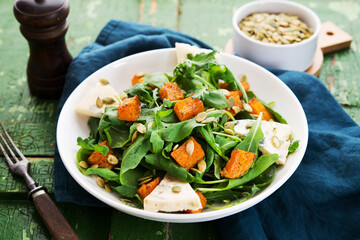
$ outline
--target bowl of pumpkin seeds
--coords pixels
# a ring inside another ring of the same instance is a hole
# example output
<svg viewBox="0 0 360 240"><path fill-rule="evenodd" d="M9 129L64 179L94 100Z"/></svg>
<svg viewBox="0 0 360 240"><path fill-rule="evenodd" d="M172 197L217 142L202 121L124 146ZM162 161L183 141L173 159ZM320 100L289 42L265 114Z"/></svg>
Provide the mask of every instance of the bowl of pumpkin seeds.
<svg viewBox="0 0 360 240"><path fill-rule="evenodd" d="M317 45L317 39L320 31L321 23L319 18L315 12L303 5L291 1L275 0L269 0L265 1L256 1L248 3L242 6L234 13L232 21L233 29L233 47L234 53L239 55L244 58L256 63L264 67L279 69L301 71L306 71L312 64Z"/></svg>

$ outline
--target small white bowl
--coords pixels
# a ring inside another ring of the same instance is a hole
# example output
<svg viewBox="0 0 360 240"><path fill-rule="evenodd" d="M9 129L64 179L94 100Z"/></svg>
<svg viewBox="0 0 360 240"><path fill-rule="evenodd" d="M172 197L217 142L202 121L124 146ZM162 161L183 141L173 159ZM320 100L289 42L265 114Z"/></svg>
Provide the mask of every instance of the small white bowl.
<svg viewBox="0 0 360 240"><path fill-rule="evenodd" d="M312 64L317 45L317 39L320 31L321 23L320 19L312 10L300 4L289 1L277 0L269 0L265 1L255 1L244 5L237 10L233 16L232 22L233 28L233 47L234 53L239 55L244 58L256 63L264 67L279 69L301 71L307 70ZM253 39L241 31L238 25L244 18L253 13L259 13L257 12L278 13L284 13L296 16L314 30L312 37L297 43L281 45L266 43Z"/></svg>

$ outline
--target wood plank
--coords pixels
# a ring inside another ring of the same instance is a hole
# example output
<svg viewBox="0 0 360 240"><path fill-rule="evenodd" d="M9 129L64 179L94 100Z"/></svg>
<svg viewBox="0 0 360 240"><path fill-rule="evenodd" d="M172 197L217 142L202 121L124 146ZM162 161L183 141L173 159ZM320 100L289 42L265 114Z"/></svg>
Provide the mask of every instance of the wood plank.
<svg viewBox="0 0 360 240"><path fill-rule="evenodd" d="M27 199L27 195L28 191L24 182L22 178L11 173L3 157L0 157L0 199L12 199L16 194L16 198ZM54 188L53 169L53 158L28 158L31 164L30 170L30 174L33 178L38 184L46 187L51 194Z"/></svg>
<svg viewBox="0 0 360 240"><path fill-rule="evenodd" d="M31 201L0 201L0 239L21 239L26 240L35 239L33 240L51 239L51 236L42 220L33 205ZM110 220L110 209L88 207L71 204L58 204L59 208L80 239L98 240L99 239L108 239ZM93 219L101 219L101 224Z"/></svg>
<svg viewBox="0 0 360 240"><path fill-rule="evenodd" d="M155 26L159 26L168 28L176 30L178 26L177 19L178 21L178 15L180 0L175 0L171 1L165 0L140 0L139 15L138 22Z"/></svg>
<svg viewBox="0 0 360 240"><path fill-rule="evenodd" d="M146 239L150 240L161 239L169 239L169 228L170 224L166 223L157 222L143 219L126 214L113 209L111 217L111 236L113 240L120 239L134 240L139 239Z"/></svg>
<svg viewBox="0 0 360 240"><path fill-rule="evenodd" d="M54 156L55 140L55 123L14 123L4 122L3 125L22 153L27 156Z"/></svg>

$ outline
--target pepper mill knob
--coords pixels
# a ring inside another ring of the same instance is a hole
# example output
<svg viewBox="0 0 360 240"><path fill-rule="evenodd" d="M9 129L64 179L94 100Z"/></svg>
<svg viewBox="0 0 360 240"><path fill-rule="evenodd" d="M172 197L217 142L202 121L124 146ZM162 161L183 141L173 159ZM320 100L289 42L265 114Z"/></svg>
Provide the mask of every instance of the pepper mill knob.
<svg viewBox="0 0 360 240"><path fill-rule="evenodd" d="M65 80L67 70L72 60L65 43L65 35L69 25L67 19L69 11L69 5L68 0L17 0L14 4L14 14L20 25L20 30L22 34L28 41L30 52L27 68L27 76L29 88L32 94L42 98L55 99L59 98L61 94Z"/></svg>

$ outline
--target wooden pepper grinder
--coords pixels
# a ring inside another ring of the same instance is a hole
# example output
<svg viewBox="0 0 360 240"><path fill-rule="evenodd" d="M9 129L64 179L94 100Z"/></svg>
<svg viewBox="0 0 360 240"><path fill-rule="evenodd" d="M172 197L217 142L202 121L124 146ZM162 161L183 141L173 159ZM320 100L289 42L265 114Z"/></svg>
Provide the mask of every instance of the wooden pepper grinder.
<svg viewBox="0 0 360 240"><path fill-rule="evenodd" d="M69 5L68 0L16 0L14 7L14 14L16 18L20 23L20 30L23 36L28 40L30 51L30 55L27 67L27 78L30 91L33 95L44 98L51 99L56 99L60 97L63 87L68 67L72 60L72 58L66 46L64 37L67 31L69 25L67 19L69 11Z"/></svg>

